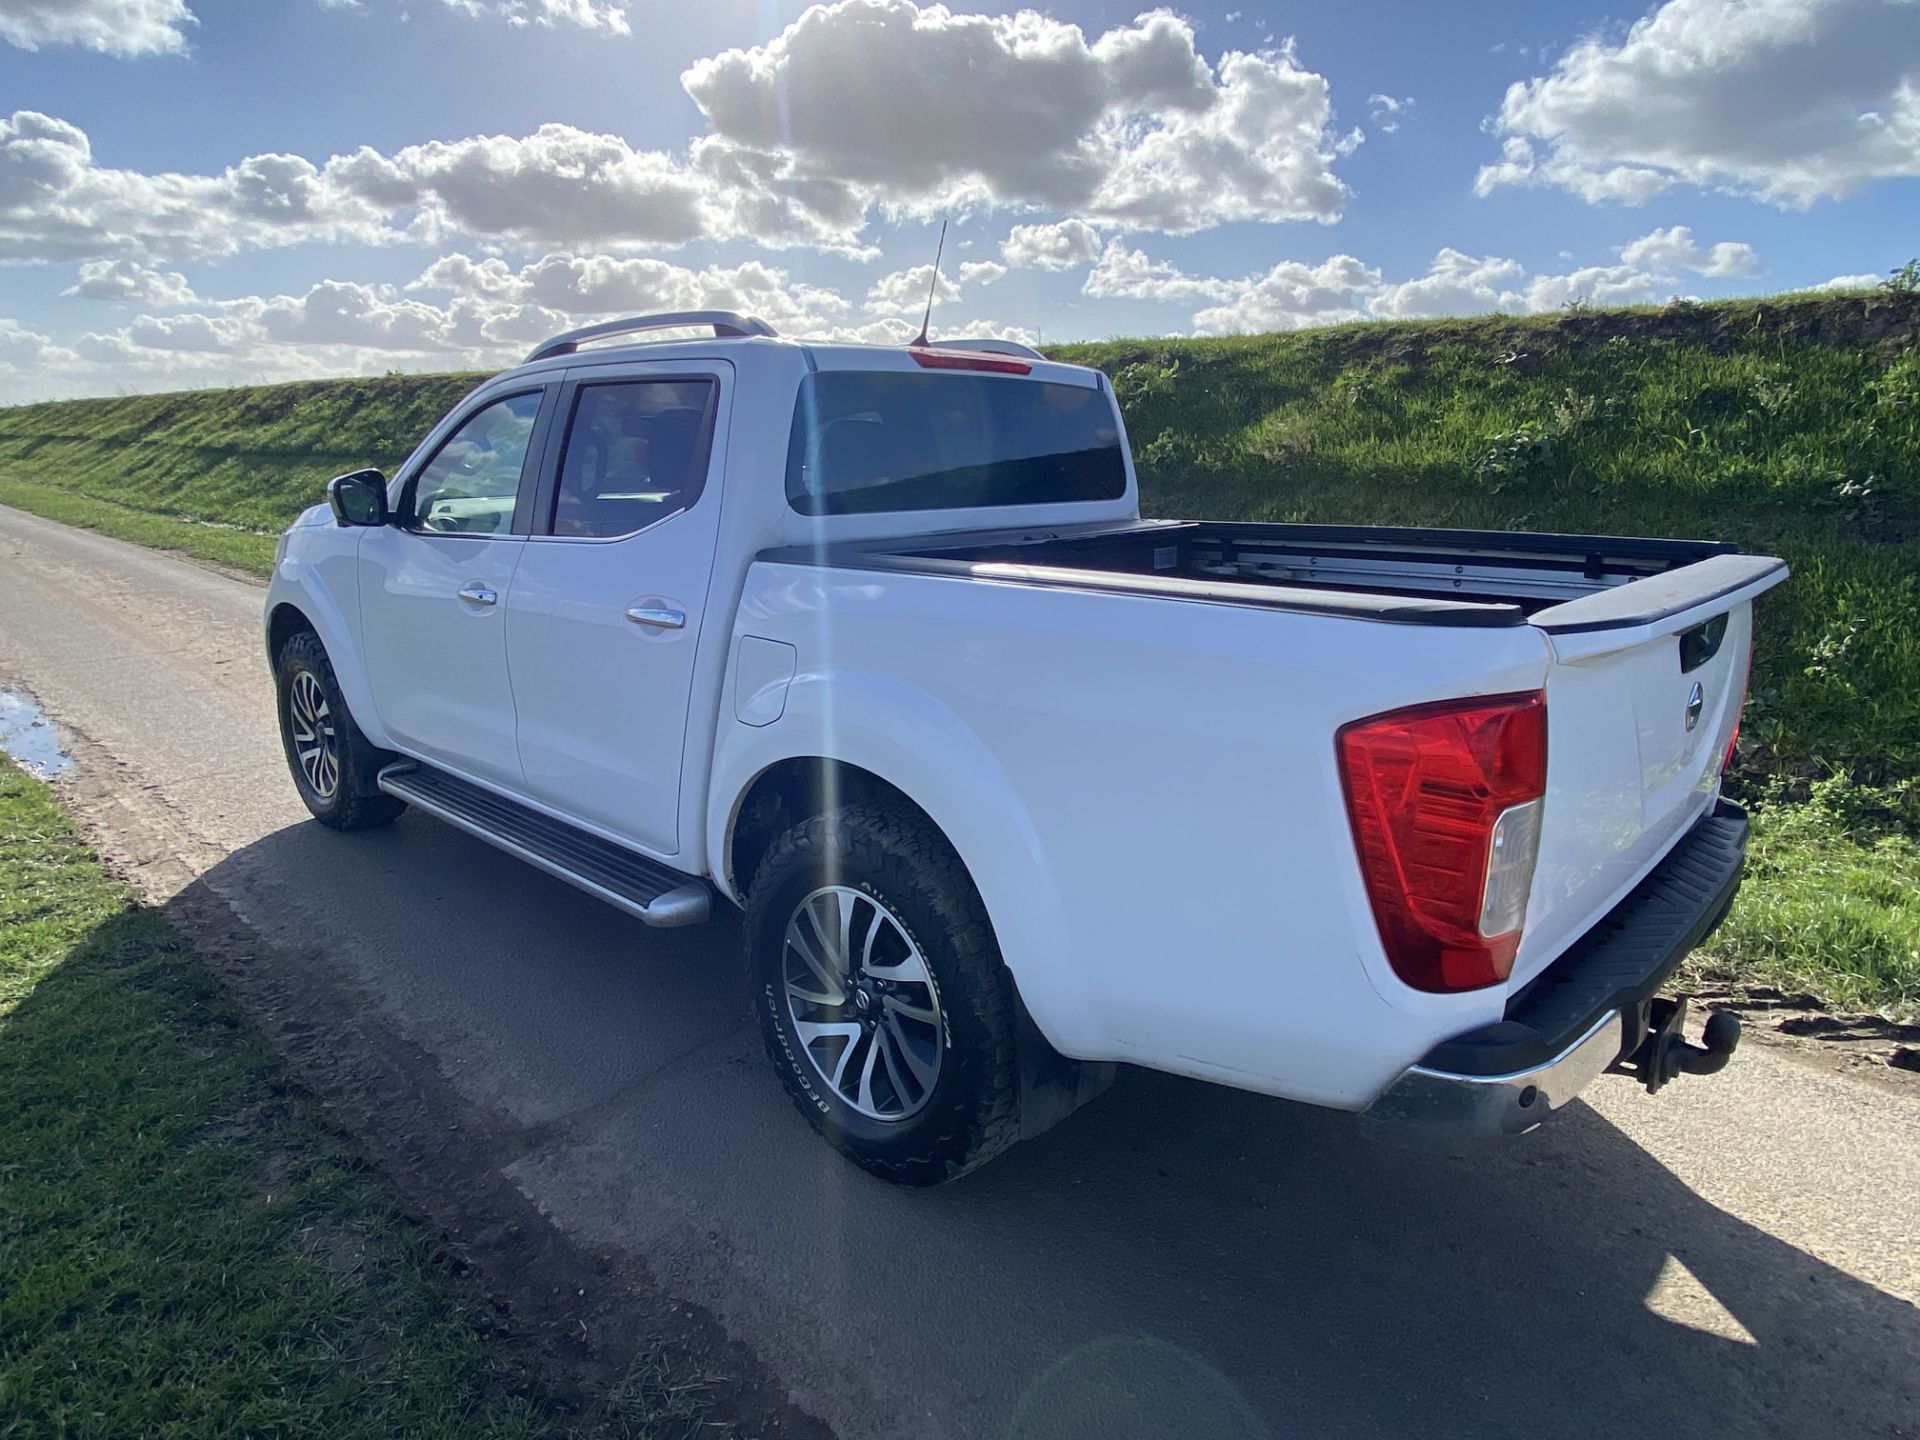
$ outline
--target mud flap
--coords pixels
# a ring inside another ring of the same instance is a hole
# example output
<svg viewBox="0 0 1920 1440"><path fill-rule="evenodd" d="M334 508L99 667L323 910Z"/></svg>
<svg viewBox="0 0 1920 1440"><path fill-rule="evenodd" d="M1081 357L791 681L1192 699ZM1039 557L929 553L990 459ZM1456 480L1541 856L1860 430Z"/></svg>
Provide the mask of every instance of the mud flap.
<svg viewBox="0 0 1920 1440"><path fill-rule="evenodd" d="M1063 1056L1048 1042L1016 995L1016 1041L1019 1070L1020 1141L1031 1139L1048 1130L1103 1093L1113 1084L1120 1066L1112 1062L1082 1062Z"/></svg>

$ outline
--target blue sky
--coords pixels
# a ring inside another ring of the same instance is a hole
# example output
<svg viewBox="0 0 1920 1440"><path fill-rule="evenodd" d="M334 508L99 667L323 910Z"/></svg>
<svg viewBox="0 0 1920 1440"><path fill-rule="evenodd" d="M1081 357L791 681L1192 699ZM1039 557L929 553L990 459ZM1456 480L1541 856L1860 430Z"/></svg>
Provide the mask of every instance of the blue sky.
<svg viewBox="0 0 1920 1440"><path fill-rule="evenodd" d="M0 0L0 400L511 361L541 335L615 311L707 304L764 311L783 331L897 341L911 328L940 218L952 221L936 329L1054 339L1287 328L1373 315L1424 315L1780 290L1887 272L1920 246L1920 4L1912 0L1672 0L1642 12L1531 3L1194 4L1142 15L1135 3L943 10L902 0L120 0Z"/></svg>

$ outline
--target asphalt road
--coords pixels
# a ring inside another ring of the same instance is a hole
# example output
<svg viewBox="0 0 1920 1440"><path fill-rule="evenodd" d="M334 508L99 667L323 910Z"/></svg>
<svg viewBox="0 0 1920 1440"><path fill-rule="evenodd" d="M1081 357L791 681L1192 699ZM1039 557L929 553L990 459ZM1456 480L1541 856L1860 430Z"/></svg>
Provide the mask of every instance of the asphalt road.
<svg viewBox="0 0 1920 1440"><path fill-rule="evenodd" d="M1340 1116L1151 1074L1131 1075L1080 1115L956 1185L923 1194L893 1190L836 1160L791 1111L750 1029L732 918L689 931L650 930L430 819L410 814L388 831L340 837L307 822L283 773L258 635L259 588L176 560L0 509L0 681L27 686L93 757L83 808L109 847L163 895L196 876L274 942L297 936L302 963L330 965L382 1024L425 1050L450 1089L491 1128L510 1181L572 1237L639 1256L663 1291L713 1316L807 1407L846 1436L1171 1436L1914 1435L1920 1420L1920 1102L1751 1043L1723 1076L1682 1081L1655 1098L1609 1079L1542 1133L1472 1161L1407 1155L1365 1143ZM292 949L267 943L257 964L288 964ZM1204 956L1169 958L1205 984Z"/></svg>

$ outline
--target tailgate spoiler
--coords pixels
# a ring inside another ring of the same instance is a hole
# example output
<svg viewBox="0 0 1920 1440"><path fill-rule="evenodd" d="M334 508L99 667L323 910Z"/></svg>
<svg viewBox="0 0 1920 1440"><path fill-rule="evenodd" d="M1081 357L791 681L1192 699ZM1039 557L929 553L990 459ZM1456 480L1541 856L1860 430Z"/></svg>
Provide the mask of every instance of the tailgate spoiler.
<svg viewBox="0 0 1920 1440"><path fill-rule="evenodd" d="M1675 634L1751 599L1786 580L1789 571L1785 561L1774 557L1739 554L1721 554L1540 610L1530 617L1530 624L1547 634L1560 663L1575 663L1635 646L1666 634Z"/></svg>

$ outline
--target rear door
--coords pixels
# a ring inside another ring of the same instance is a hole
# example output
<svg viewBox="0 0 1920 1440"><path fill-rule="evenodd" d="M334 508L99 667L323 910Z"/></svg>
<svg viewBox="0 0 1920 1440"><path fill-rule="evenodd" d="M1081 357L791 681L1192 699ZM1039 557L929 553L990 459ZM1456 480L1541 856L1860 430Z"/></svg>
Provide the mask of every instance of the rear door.
<svg viewBox="0 0 1920 1440"><path fill-rule="evenodd" d="M537 455L558 387L535 384L472 401L435 446L402 482L396 525L365 530L359 551L362 643L375 705L386 730L408 752L481 780L518 788L521 782L513 697L507 666L504 608L525 543L524 516L531 511Z"/></svg>
<svg viewBox="0 0 1920 1440"><path fill-rule="evenodd" d="M715 359L587 367L569 371L559 404L528 539L507 601L506 643L517 699L518 750L528 796L607 835L669 858L680 850L679 801L693 667L716 545L732 370Z"/></svg>
<svg viewBox="0 0 1920 1440"><path fill-rule="evenodd" d="M1512 983L1525 983L1618 902L1713 802L1746 692L1752 640L1752 602L1757 595L1786 578L1785 565L1766 557L1726 556L1536 613L1532 622L1545 632L1555 655L1547 678L1548 784L1537 866Z"/></svg>

